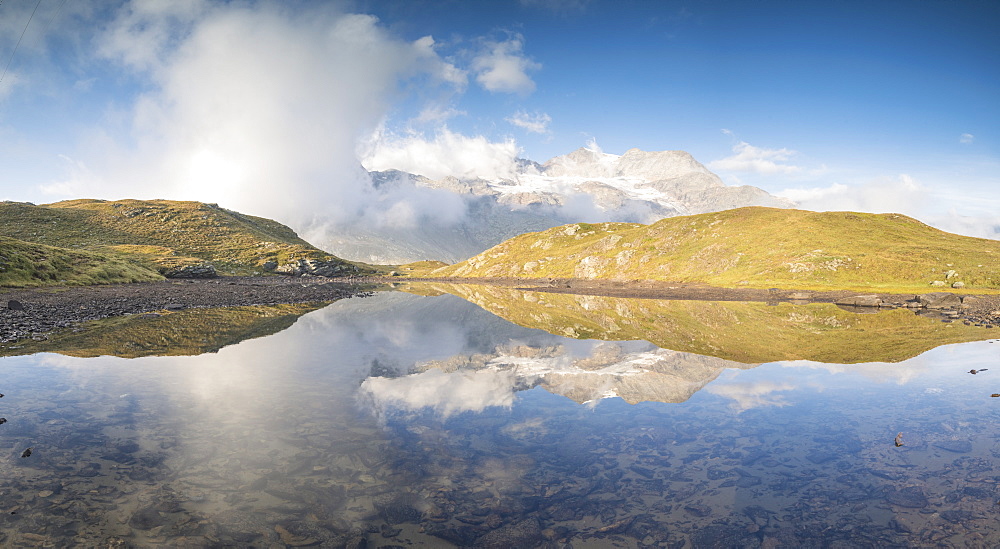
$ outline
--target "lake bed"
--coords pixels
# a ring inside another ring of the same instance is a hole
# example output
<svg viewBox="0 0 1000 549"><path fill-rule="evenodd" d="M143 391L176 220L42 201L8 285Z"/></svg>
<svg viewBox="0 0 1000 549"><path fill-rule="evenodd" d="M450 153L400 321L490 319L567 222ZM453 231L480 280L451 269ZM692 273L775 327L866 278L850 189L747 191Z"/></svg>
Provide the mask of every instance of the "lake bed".
<svg viewBox="0 0 1000 549"><path fill-rule="evenodd" d="M296 312L298 319L229 340L192 356L75 357L49 352L0 359L3 374L0 404L4 503L0 511L0 542L14 546L426 546L675 547L990 546L1000 543L997 521L1000 444L998 434L1000 346L987 330L956 333L967 328L897 310L862 316L827 305L688 305L581 296L566 305L540 295L493 296L467 288L463 297L386 292ZM819 347L790 339L801 331L829 343ZM552 304L548 309L517 309L514 303ZM750 324L770 313L768 331Z"/></svg>

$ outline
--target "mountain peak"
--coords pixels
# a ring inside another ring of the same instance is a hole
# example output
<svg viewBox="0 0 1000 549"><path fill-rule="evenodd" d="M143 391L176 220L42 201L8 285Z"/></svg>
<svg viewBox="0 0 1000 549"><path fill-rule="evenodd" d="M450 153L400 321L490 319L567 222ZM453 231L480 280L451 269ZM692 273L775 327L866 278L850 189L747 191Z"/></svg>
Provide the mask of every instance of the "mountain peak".
<svg viewBox="0 0 1000 549"><path fill-rule="evenodd" d="M615 166L620 156L606 153L584 147L582 147L568 154L554 157L542 165L544 175L552 177L588 177L595 178L614 177Z"/></svg>

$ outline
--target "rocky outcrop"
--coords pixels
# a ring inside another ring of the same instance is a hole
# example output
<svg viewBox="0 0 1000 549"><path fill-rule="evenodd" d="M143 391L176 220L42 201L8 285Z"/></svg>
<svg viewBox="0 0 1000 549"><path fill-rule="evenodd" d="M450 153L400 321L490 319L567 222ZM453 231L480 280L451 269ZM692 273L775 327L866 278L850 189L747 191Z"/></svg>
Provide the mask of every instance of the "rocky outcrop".
<svg viewBox="0 0 1000 549"><path fill-rule="evenodd" d="M273 270L280 274L284 274L294 276L311 276L334 277L343 276L358 273L359 270L357 266L347 263L339 261L325 261L309 259L300 259L277 267Z"/></svg>
<svg viewBox="0 0 1000 549"><path fill-rule="evenodd" d="M189 279L201 279L216 278L218 275L214 266L206 263L206 264L187 265L180 267L176 267L169 269L162 273L166 278Z"/></svg>
<svg viewBox="0 0 1000 549"><path fill-rule="evenodd" d="M962 300L959 295L945 292L933 292L935 293L924 294L917 297L918 302L925 308L932 309L960 308L962 304Z"/></svg>
<svg viewBox="0 0 1000 549"><path fill-rule="evenodd" d="M836 300L835 304L840 305L862 307L878 307L882 305L882 299L876 295L859 295L853 296Z"/></svg>

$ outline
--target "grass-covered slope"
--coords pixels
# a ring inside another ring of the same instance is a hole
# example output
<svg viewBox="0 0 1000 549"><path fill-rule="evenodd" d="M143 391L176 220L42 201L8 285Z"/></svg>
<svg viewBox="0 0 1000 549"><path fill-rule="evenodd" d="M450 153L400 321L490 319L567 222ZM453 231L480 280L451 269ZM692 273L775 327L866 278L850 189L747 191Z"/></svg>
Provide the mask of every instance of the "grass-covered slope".
<svg viewBox="0 0 1000 549"><path fill-rule="evenodd" d="M705 283L725 287L871 288L876 289L926 288L937 280L939 285L961 282L968 288L997 288L1000 284L1000 241L967 237L943 232L904 215L828 212L751 207L704 214L667 218L650 225L620 223L574 224L516 237L456 265L432 270L413 270L412 274L463 277L572 278L623 280L652 280Z"/></svg>
<svg viewBox="0 0 1000 549"><path fill-rule="evenodd" d="M79 251L95 252L163 272L173 268L209 262L222 274L250 274L263 271L267 263L271 268L302 260L337 262L350 266L354 265L316 248L300 238L288 227L272 220L243 214L200 202L157 200L128 200L110 201L83 199L44 205L8 202L0 203L0 235L27 242ZM1 272L0 285L14 285Z"/></svg>
<svg viewBox="0 0 1000 549"><path fill-rule="evenodd" d="M118 255L74 250L26 242L0 236L0 286L13 286L24 287L50 284L81 285L150 281L162 279L161 275L154 269Z"/></svg>

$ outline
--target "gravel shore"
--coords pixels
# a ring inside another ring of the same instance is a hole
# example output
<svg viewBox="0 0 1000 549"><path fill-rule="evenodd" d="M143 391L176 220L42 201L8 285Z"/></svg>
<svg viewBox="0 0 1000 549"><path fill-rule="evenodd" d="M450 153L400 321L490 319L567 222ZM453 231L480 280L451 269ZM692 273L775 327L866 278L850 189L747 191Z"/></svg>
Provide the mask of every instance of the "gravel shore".
<svg viewBox="0 0 1000 549"><path fill-rule="evenodd" d="M227 277L212 279L165 280L161 282L74 287L51 287L36 289L0 289L0 344L37 336L79 322L129 314L137 314L168 309L178 309L200 307L225 307L334 301L364 292L366 287L353 284L348 280L331 280L322 278L264 277Z"/></svg>

